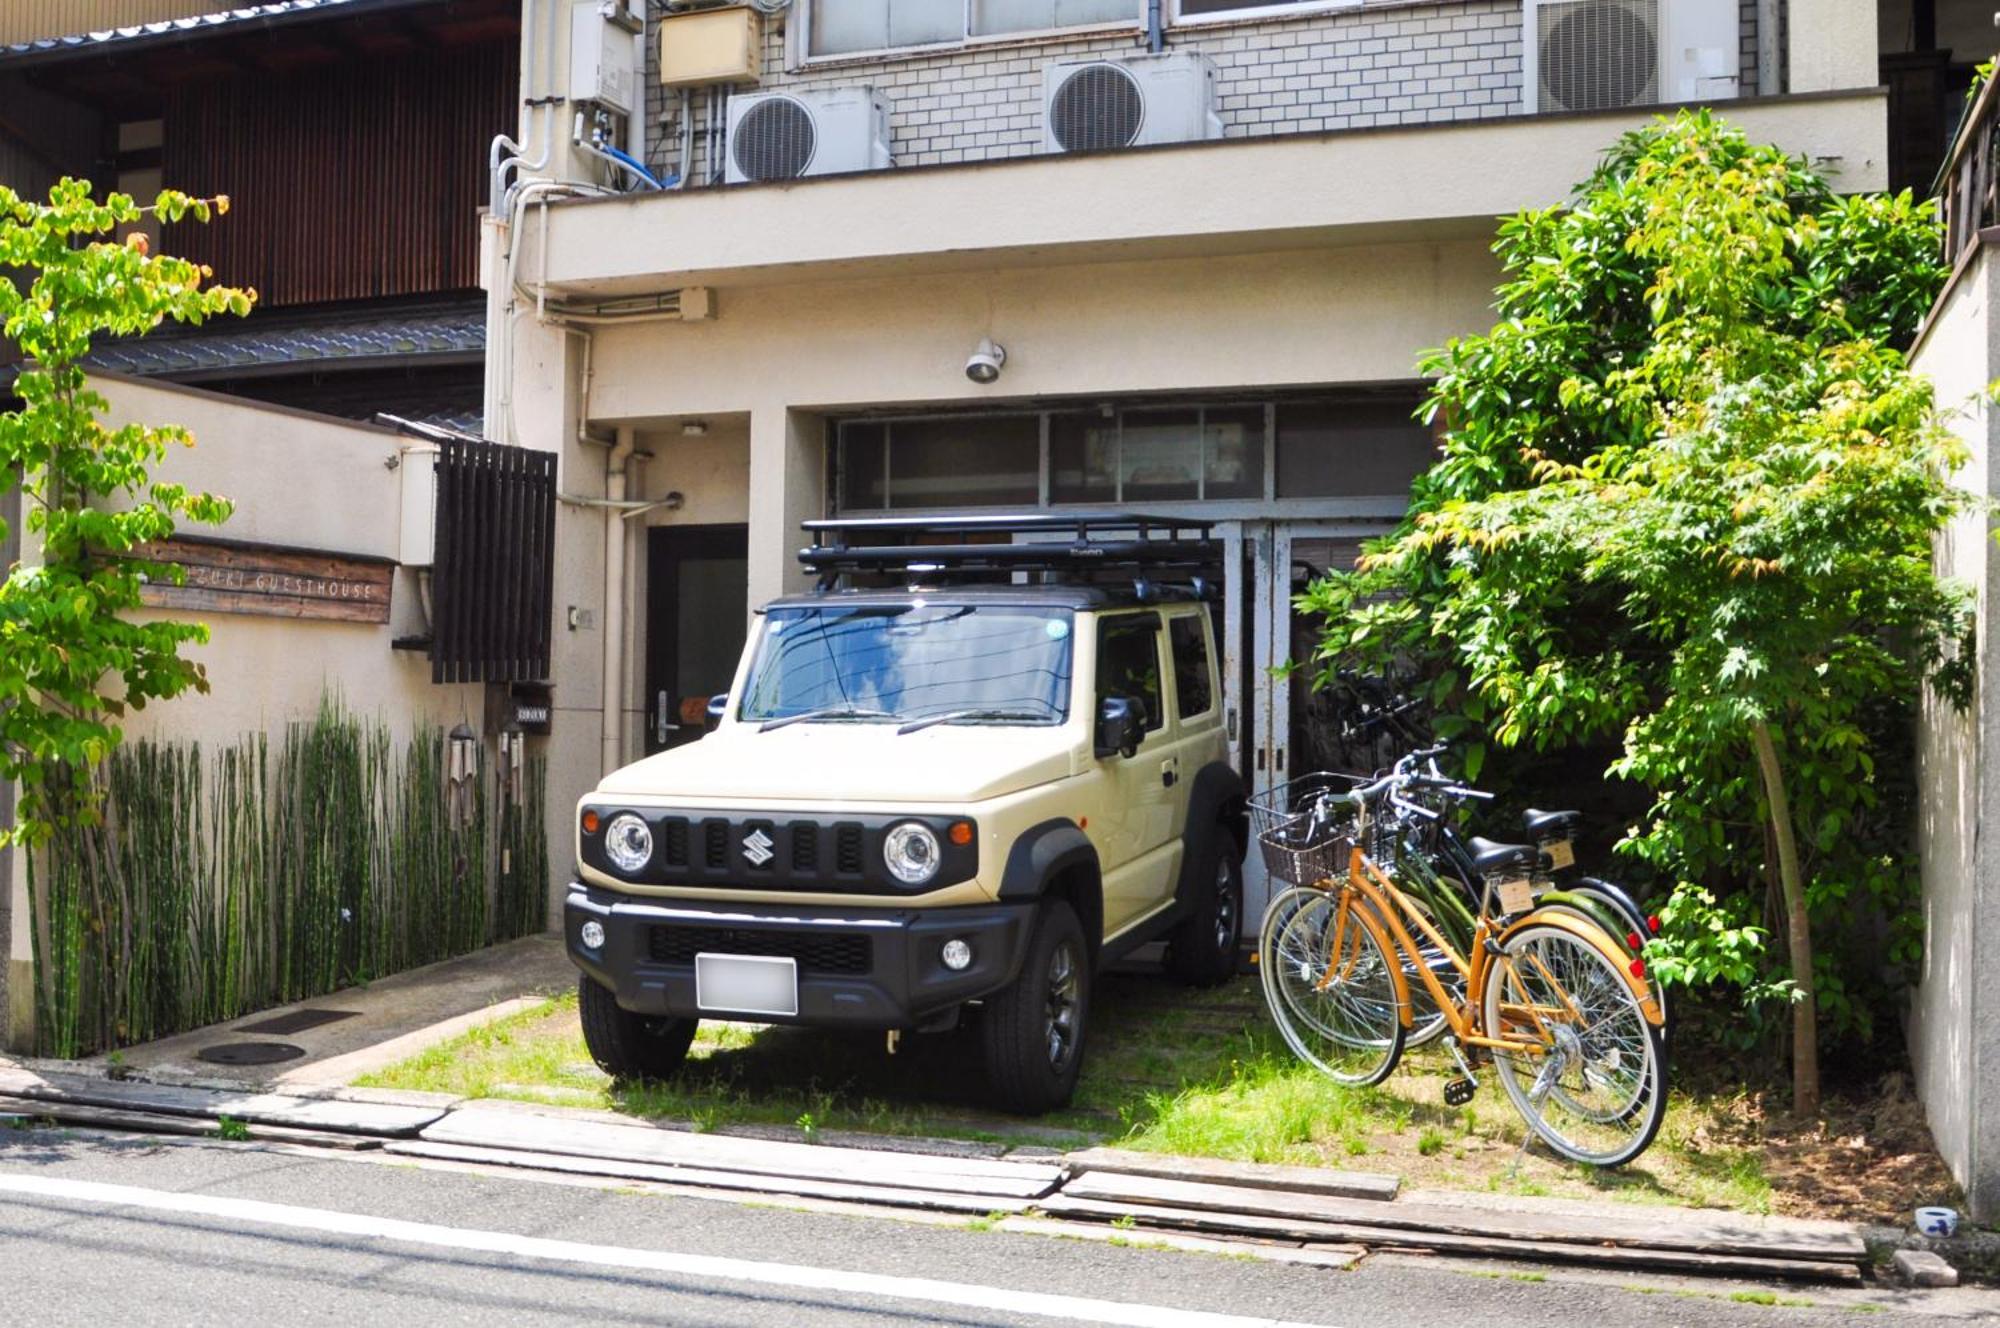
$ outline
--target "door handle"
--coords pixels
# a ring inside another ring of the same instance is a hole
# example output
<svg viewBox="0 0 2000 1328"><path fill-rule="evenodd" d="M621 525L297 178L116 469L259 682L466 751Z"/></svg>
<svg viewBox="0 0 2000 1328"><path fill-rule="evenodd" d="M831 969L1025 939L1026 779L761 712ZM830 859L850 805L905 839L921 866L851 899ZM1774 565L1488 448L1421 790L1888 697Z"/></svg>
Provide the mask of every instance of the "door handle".
<svg viewBox="0 0 2000 1328"><path fill-rule="evenodd" d="M1171 767L1162 767L1161 776L1163 786L1170 788L1177 782L1177 772Z"/></svg>
<svg viewBox="0 0 2000 1328"><path fill-rule="evenodd" d="M663 689L657 692L654 721L656 745L665 745L671 733L678 729L679 725L673 721L669 693Z"/></svg>

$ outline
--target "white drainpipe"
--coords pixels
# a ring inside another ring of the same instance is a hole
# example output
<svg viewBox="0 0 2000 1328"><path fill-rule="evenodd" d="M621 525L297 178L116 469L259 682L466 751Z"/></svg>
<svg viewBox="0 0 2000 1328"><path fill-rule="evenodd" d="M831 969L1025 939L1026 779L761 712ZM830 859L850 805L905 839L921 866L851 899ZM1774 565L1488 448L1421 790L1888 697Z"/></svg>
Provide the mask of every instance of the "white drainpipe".
<svg viewBox="0 0 2000 1328"><path fill-rule="evenodd" d="M623 705L625 694L625 606L626 524L618 508L606 507L605 565L602 760L604 774L624 765ZM622 503L627 497L628 463L636 448L635 430L620 426L607 462L606 498L609 503Z"/></svg>

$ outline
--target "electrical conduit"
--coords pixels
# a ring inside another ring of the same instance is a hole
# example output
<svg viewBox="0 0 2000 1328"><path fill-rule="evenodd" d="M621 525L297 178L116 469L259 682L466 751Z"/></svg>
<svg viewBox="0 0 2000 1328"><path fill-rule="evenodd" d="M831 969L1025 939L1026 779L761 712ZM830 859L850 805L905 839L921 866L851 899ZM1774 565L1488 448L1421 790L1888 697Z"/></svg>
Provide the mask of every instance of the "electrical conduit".
<svg viewBox="0 0 2000 1328"><path fill-rule="evenodd" d="M604 774L623 766L623 710L625 695L625 607L626 525L615 508L606 509L602 695L603 714L601 766ZM636 449L636 433L631 427L620 427L607 460L606 503L623 503L626 499L629 462Z"/></svg>

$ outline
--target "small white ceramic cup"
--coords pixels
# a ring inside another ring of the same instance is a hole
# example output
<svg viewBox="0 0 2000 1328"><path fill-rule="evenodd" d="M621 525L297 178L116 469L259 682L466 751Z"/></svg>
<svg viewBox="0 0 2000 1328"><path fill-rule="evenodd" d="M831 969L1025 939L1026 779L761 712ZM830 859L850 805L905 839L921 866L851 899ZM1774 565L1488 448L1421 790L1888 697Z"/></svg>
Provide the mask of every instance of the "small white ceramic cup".
<svg viewBox="0 0 2000 1328"><path fill-rule="evenodd" d="M1950 1238L1955 1234L1959 1221L1959 1215L1954 1209L1947 1207L1922 1207L1914 1210L1915 1227L1924 1235L1935 1238Z"/></svg>

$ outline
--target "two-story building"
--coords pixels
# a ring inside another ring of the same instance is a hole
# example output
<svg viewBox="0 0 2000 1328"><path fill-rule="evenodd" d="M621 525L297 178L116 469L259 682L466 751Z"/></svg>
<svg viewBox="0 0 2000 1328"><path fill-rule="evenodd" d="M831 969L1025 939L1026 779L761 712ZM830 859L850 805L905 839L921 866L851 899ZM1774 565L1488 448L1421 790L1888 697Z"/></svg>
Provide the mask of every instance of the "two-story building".
<svg viewBox="0 0 2000 1328"><path fill-rule="evenodd" d="M1305 570L1339 562L1401 510L1409 478L1433 456L1432 432L1415 418L1420 352L1490 323L1495 217L1561 201L1616 137L1675 103L1713 103L1751 135L1806 155L1849 191L1929 186L1957 124L1972 67L1994 48L1992 6L1937 0L771 0L633 6L589 0L523 0L523 110L487 215L488 432L499 441L557 451L566 493L603 495L602 509L569 505L558 519L555 786L578 790L603 769L699 734L700 699L726 686L748 607L799 585L799 521L823 515L1123 506L1210 518L1226 544L1227 713L1238 766L1261 787L1304 763L1301 687L1273 671L1296 653L1289 595ZM1975 1103L1974 1018L1941 980L1929 980L1916 1057L1943 1151L1984 1212L2000 1206L2000 1105Z"/></svg>
<svg viewBox="0 0 2000 1328"><path fill-rule="evenodd" d="M1294 655L1290 596L1302 569L1336 563L1401 510L1408 481L1434 454L1433 436L1415 417L1419 352L1490 322L1495 217L1560 201L1614 139L1674 102L1714 101L1753 134L1810 155L1849 189L1881 189L1889 179L1888 104L1878 76L1877 6L1864 0L1528 0L1157 0L803 0L639 11L593 0L528 0L519 164L503 170L488 220L489 432L502 442L559 450L565 490L612 494L623 511L565 510L556 583L574 607L555 643L559 752L572 788L619 761L698 734L699 699L726 686L749 605L798 586L799 521L827 514L1129 506L1214 519L1227 546L1228 711L1241 768L1268 782L1300 764L1293 719L1303 690L1270 670Z"/></svg>

